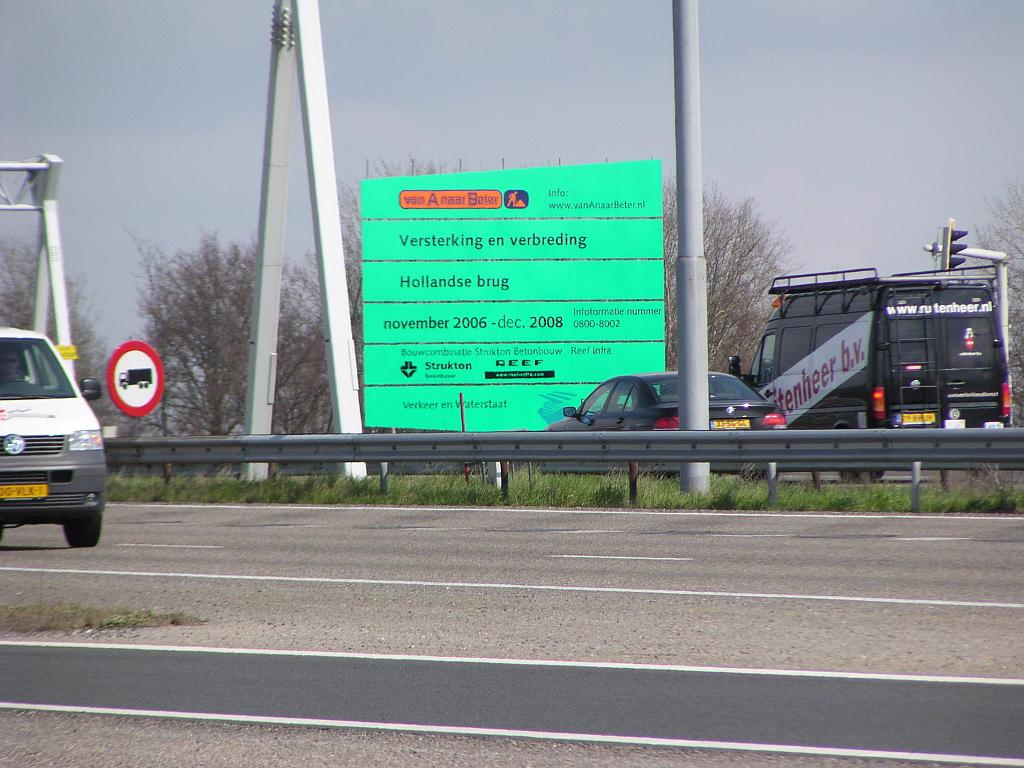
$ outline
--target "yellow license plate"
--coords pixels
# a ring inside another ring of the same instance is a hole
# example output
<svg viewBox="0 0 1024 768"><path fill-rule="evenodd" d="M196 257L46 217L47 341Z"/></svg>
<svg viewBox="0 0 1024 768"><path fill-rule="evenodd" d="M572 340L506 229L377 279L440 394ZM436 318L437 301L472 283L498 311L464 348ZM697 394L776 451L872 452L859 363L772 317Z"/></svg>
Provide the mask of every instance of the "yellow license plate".
<svg viewBox="0 0 1024 768"><path fill-rule="evenodd" d="M902 417L902 424L932 424L936 422L936 414L932 412L927 413L904 413Z"/></svg>
<svg viewBox="0 0 1024 768"><path fill-rule="evenodd" d="M750 419L716 419L712 421L712 429L750 429Z"/></svg>
<svg viewBox="0 0 1024 768"><path fill-rule="evenodd" d="M48 496L48 486L45 484L26 484L22 485L0 485L0 499L20 499L43 498Z"/></svg>

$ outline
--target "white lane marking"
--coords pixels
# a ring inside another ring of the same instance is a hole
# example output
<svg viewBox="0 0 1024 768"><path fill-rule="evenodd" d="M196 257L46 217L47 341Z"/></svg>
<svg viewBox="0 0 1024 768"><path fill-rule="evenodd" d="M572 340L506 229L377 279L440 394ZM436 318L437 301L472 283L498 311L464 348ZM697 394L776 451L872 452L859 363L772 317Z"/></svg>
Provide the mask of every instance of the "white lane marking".
<svg viewBox="0 0 1024 768"><path fill-rule="evenodd" d="M483 533L494 533L494 529L475 527L461 527L455 526L451 527L439 526L422 526L408 525L387 529L402 532L438 532L461 531L473 531ZM595 534L612 533L616 534L629 533L629 531L618 529L577 529L575 530L544 530L543 533L550 534L566 534L570 535L583 534Z"/></svg>
<svg viewBox="0 0 1024 768"><path fill-rule="evenodd" d="M610 556L590 555L568 554L558 554L548 556L554 558L583 559L625 560L660 561L693 561L695 558L671 557L635 556Z"/></svg>
<svg viewBox="0 0 1024 768"><path fill-rule="evenodd" d="M208 549L223 549L224 547L220 545L197 545L175 544L157 544L135 543L124 543L116 545L122 547L153 548L185 548Z"/></svg>
<svg viewBox="0 0 1024 768"><path fill-rule="evenodd" d="M257 655L395 661L554 667L652 671L713 673L761 676L777 676L801 678L815 678L937 683L1008 685L1024 687L1024 678L999 678L905 674L759 668L744 668L623 662L614 662L447 656L277 649L241 648L217 646L190 646L143 644L15 640L0 640L0 647L58 648L145 651L187 653L214 653L228 655Z"/></svg>
<svg viewBox="0 0 1024 768"><path fill-rule="evenodd" d="M627 531L611 529L584 529L580 530L545 531L546 533L563 534L573 535L582 534L603 534L610 533L614 534L627 533Z"/></svg>
<svg viewBox="0 0 1024 768"><path fill-rule="evenodd" d="M968 537L898 537L893 540L899 541L918 542L956 541L971 541L972 539Z"/></svg>
<svg viewBox="0 0 1024 768"><path fill-rule="evenodd" d="M419 724L224 714L77 706L28 704L15 702L0 702L0 708L75 714L93 714L275 725L366 729L437 734L483 736L667 747L700 748L739 751L754 751L787 754L872 758L997 766L1024 766L1023 759L959 755L852 749L714 741L616 736L597 734L537 731L488 728L426 725Z"/></svg>
<svg viewBox="0 0 1024 768"><path fill-rule="evenodd" d="M571 509L516 507L418 507L359 505L242 505L186 503L145 503L109 502L107 507L143 507L159 509L220 509L254 511L264 509L297 511L306 510L397 512L457 513L464 512L492 514L498 512L528 514L605 515L680 517L771 518L807 518L852 520L871 522L881 519L964 521L963 520L1019 523L1024 522L1024 516L1017 514L972 516L964 515L885 514L863 513L858 514L815 512L800 513L784 512L745 512L670 510Z"/></svg>
<svg viewBox="0 0 1024 768"><path fill-rule="evenodd" d="M475 582L446 582L349 578L309 577L266 575L216 574L182 572L159 572L44 568L0 566L0 572L40 573L137 577L146 578L186 578L208 580L224 580L379 586L394 586L506 590L655 595L790 600L803 600L953 607L1024 609L1024 603L1008 603L988 601L956 601L950 600L807 594L734 592L697 590L551 585Z"/></svg>

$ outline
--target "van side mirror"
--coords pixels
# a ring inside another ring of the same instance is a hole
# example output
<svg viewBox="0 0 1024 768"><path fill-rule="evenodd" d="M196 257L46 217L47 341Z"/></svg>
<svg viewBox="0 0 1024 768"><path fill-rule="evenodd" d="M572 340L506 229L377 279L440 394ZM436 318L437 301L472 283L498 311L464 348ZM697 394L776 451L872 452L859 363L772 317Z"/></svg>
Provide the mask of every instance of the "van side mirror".
<svg viewBox="0 0 1024 768"><path fill-rule="evenodd" d="M99 381L92 378L84 378L79 381L79 387L84 398L89 401L100 399L102 395L102 389Z"/></svg>
<svg viewBox="0 0 1024 768"><path fill-rule="evenodd" d="M739 378L741 375L741 363L740 356L736 355L732 355L728 357L728 373Z"/></svg>
<svg viewBox="0 0 1024 768"><path fill-rule="evenodd" d="M570 418L574 418L578 415L576 407L568 406L569 407L564 407L562 412L564 417Z"/></svg>

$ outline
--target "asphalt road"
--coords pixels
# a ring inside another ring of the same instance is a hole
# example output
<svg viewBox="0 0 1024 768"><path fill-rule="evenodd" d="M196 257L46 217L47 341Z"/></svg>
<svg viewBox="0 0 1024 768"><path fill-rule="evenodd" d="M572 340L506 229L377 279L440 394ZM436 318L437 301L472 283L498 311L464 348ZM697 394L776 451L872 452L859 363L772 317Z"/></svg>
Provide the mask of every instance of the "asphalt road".
<svg viewBox="0 0 1024 768"><path fill-rule="evenodd" d="M689 739L768 744L787 720L804 746L847 744L866 749L1024 758L1018 739L1023 685L956 681L852 680L826 675L809 677L691 671L693 667L1012 679L1024 678L1024 578L1021 573L1024 517L942 517L576 512L532 510L410 510L112 505L100 548L67 550L57 527L7 531L0 552L3 604L58 600L183 611L206 621L198 626L116 632L53 634L32 641L286 650L535 661L540 660L686 666L688 670L587 669L587 674L616 675L615 682L590 677L576 707L558 706L560 718L576 711L597 735L642 730L665 735L664 711L685 712ZM531 745L458 736L357 733L327 739L331 751L356 743L362 763L413 738L433 764L522 764L523 750L541 750L544 765L651 765L825 765L830 758L756 754L710 750L633 748L609 745ZM99 739L131 726L151 735L156 726L80 715L9 712L0 716L21 765L103 765L101 757L52 737L79 722ZM645 708L649 683L607 701L600 693L623 690L622 674L688 681ZM488 664L480 691L518 690L529 667ZM226 741L239 736L228 724L165 724L156 729L164 739L176 734L219 733ZM2 647L4 664L16 653L40 653L52 663L68 654L131 653L121 649L37 649ZM547 710L535 697L519 705L495 695L494 700L523 711L495 722L522 726L522 716ZM20 661L14 665L30 689L47 676ZM808 723L831 719L851 733L807 731ZM45 743L48 763L21 760ZM243 749L211 765L234 765ZM761 692L724 687L737 679ZM259 744L265 729L244 732ZM888 722L890 736L870 735ZM368 720L348 710L345 720ZM385 709L399 711L397 695ZM187 680L181 670L166 679Z"/></svg>
<svg viewBox="0 0 1024 768"><path fill-rule="evenodd" d="M1024 754L1024 683L764 674L664 668L517 664L427 659L391 659L170 650L135 647L51 646L0 646L0 700L6 703L39 704L68 711L78 708L124 713L154 712L287 723L307 722L404 728L421 731L446 730L528 734L541 737L617 740L626 743L771 745L775 748L817 748L823 755L845 750L868 754L959 755L1005 758Z"/></svg>

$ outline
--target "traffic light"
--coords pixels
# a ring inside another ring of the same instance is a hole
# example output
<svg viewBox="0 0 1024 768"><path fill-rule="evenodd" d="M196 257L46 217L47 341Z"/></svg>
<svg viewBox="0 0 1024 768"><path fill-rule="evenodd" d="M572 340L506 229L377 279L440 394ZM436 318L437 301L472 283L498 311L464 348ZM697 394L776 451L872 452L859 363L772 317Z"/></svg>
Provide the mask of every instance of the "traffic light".
<svg viewBox="0 0 1024 768"><path fill-rule="evenodd" d="M968 248L968 243L957 243L956 241L967 236L969 231L955 228L955 219L950 218L947 227L942 228L941 254L943 261L943 270L949 270L958 267L966 261L965 257L955 255Z"/></svg>

